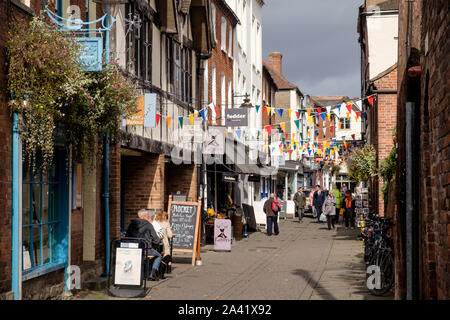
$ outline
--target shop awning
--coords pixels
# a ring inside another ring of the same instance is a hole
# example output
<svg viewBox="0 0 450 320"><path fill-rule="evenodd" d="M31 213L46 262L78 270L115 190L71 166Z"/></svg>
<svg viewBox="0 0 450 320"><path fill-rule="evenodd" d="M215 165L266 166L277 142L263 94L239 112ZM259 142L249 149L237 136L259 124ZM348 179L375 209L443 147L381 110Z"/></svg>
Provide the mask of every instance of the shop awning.
<svg viewBox="0 0 450 320"><path fill-rule="evenodd" d="M230 164L235 165L237 171L246 174L254 175L258 175L264 177L268 177L272 175L276 174L277 169L274 167L269 167L261 165L257 163L258 159L250 159L249 155L250 151L249 147L236 140L226 137L226 142L225 155L224 159L226 164Z"/></svg>

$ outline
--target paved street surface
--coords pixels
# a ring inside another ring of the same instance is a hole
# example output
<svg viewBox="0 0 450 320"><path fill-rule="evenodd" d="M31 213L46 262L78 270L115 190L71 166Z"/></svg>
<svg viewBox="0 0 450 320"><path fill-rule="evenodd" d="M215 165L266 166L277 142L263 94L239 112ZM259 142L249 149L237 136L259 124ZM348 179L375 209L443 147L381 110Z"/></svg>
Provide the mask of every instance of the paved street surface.
<svg viewBox="0 0 450 320"><path fill-rule="evenodd" d="M212 246L205 246L201 252L203 266L191 267L190 257L179 254L175 254L172 274L167 275L167 279L157 282L147 282L153 288L145 299L158 300L229 300L339 300L343 299L360 300L393 299L392 293L381 298L370 295L365 286L365 269L363 259L363 243L357 239L358 230L346 230L341 225L335 230L329 231L325 223L318 224L315 219L305 217L303 223L290 219L280 221L280 235L269 237L263 232L252 233L249 238L233 242L231 252L214 252ZM104 292L81 292L79 299L112 299Z"/></svg>

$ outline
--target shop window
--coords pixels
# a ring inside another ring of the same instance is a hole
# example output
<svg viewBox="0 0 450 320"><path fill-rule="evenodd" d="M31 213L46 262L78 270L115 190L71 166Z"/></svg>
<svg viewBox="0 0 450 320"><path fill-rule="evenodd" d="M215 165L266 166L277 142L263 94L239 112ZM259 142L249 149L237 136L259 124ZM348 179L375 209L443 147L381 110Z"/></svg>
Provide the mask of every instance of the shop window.
<svg viewBox="0 0 450 320"><path fill-rule="evenodd" d="M58 150L54 163L47 171L36 169L37 160L30 163L24 162L23 167L22 190L22 240L23 256L22 267L24 280L40 275L48 271L63 267L67 260L68 223L67 218L68 209L67 194L67 182L65 150Z"/></svg>
<svg viewBox="0 0 450 320"><path fill-rule="evenodd" d="M191 105L192 91L192 72L191 51L189 48L185 47L169 37L167 39L167 82L168 91L180 100Z"/></svg>
<svg viewBox="0 0 450 320"><path fill-rule="evenodd" d="M152 23L138 10L137 10L133 4L127 4L126 7L127 17L128 21L126 27L127 47L126 58L128 67L134 65L134 72L137 78L147 82L151 82L151 66L152 44Z"/></svg>

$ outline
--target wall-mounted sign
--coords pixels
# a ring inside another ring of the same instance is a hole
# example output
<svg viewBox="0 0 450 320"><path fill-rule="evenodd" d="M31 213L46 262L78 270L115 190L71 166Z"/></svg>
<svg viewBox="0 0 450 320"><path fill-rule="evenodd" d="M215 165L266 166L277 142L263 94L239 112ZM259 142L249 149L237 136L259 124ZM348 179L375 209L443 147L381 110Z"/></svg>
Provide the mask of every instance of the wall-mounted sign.
<svg viewBox="0 0 450 320"><path fill-rule="evenodd" d="M225 182L237 183L238 181L238 175L233 173L223 173L222 176L222 181Z"/></svg>
<svg viewBox="0 0 450 320"><path fill-rule="evenodd" d="M77 38L76 41L80 44L81 50L79 58L79 62L84 71L101 71L102 69L103 42L101 38Z"/></svg>
<svg viewBox="0 0 450 320"><path fill-rule="evenodd" d="M250 175L248 178L248 182L260 182L260 178L261 180L260 176L256 175Z"/></svg>
<svg viewBox="0 0 450 320"><path fill-rule="evenodd" d="M126 125L143 126L147 128L156 128L156 114L157 94L151 94L147 93L147 94L139 96L136 101L136 106L137 112L133 115L126 119Z"/></svg>
<svg viewBox="0 0 450 320"><path fill-rule="evenodd" d="M248 126L248 110L243 108L237 109L231 108L227 108L229 109L225 109L225 126L228 127L243 127Z"/></svg>

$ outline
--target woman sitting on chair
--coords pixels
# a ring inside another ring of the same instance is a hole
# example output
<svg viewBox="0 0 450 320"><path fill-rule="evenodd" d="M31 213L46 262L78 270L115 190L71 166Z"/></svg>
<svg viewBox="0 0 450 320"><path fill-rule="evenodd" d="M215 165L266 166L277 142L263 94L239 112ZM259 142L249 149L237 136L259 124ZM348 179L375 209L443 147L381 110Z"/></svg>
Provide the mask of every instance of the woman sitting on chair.
<svg viewBox="0 0 450 320"><path fill-rule="evenodd" d="M161 266L165 265L165 267L169 267L170 271L171 261L171 247L169 243L169 239L171 239L176 236L172 232L168 219L168 214L165 212L159 212L155 218L156 225L155 229L159 236L161 235L160 239L162 240L163 246L161 253L162 257L163 257L162 261Z"/></svg>

